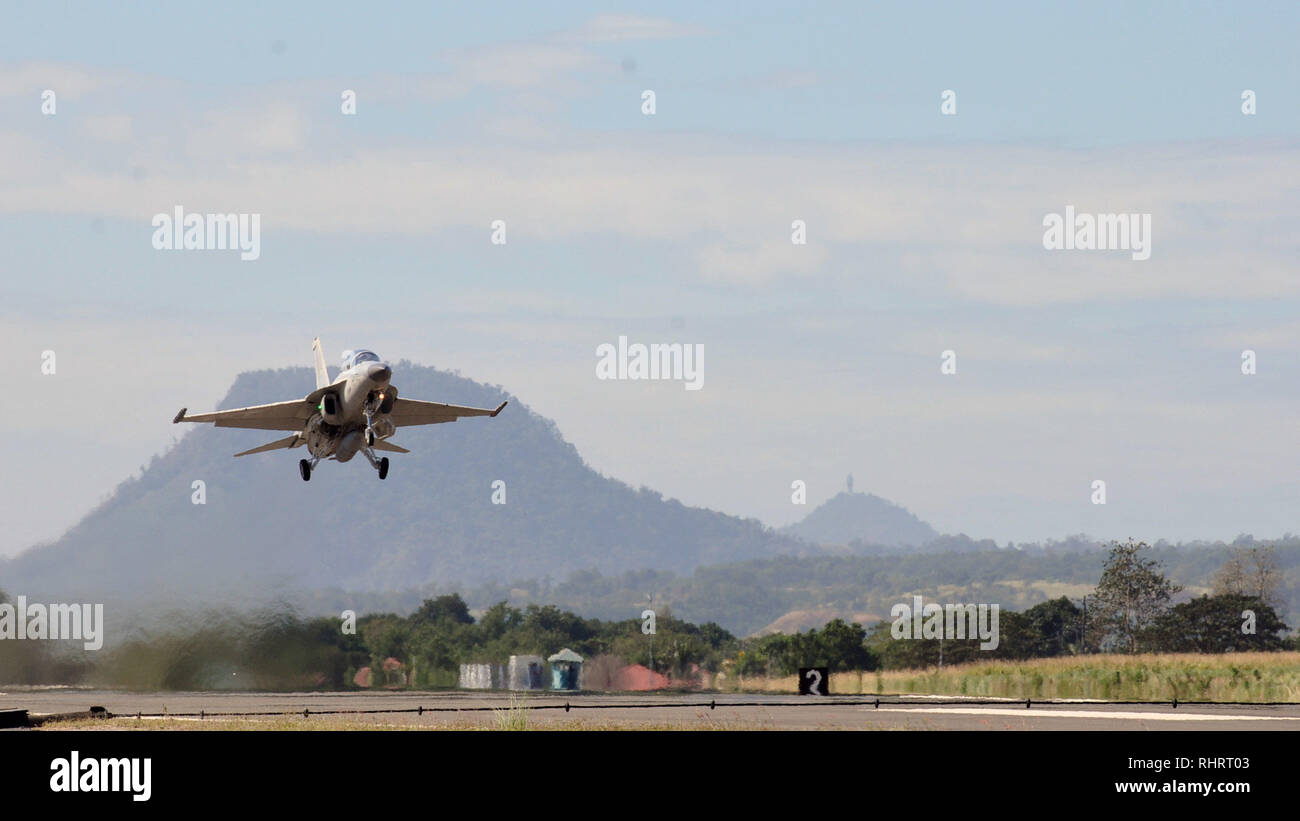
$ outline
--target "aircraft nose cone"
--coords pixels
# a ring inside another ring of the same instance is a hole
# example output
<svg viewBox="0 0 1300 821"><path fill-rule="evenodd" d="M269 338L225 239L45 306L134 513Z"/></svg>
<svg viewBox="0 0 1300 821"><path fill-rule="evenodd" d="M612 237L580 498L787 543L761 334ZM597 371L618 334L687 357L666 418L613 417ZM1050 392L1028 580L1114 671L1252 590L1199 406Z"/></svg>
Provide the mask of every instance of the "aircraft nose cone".
<svg viewBox="0 0 1300 821"><path fill-rule="evenodd" d="M372 369L370 375L371 380L380 384L384 384L388 382L392 375L392 371L390 367L386 365L381 365Z"/></svg>

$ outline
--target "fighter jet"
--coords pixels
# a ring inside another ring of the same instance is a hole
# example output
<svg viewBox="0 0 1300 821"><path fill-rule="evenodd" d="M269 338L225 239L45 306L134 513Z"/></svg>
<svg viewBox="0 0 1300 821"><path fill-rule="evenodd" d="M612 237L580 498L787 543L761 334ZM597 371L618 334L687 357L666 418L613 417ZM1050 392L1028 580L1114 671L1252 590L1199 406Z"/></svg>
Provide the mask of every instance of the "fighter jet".
<svg viewBox="0 0 1300 821"><path fill-rule="evenodd" d="M341 373L331 382L319 338L312 342L317 388L305 398L244 408L191 415L182 407L172 422L212 422L217 427L226 427L294 431L291 436L234 455L239 456L305 446L312 458L299 460L301 479L308 482L319 461L325 458L347 463L358 452L364 454L382 481L388 476L389 458L376 458L375 451L406 453L410 451L388 441L398 427L452 422L462 417L479 416L496 417L508 403L504 402L494 409L469 407L399 398L397 388L391 384L392 368L370 350L344 351Z"/></svg>

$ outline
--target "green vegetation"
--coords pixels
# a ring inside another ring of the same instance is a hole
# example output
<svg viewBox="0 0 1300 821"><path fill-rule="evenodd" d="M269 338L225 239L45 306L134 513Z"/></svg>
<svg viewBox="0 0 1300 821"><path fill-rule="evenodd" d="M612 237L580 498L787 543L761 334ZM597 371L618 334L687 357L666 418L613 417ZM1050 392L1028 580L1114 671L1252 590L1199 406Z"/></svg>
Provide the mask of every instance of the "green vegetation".
<svg viewBox="0 0 1300 821"><path fill-rule="evenodd" d="M562 581L523 579L506 584L428 587L392 594L323 592L302 599L302 610L335 613L337 601L346 601L370 609L407 610L436 595L458 591L472 607L483 608L503 599L516 606L542 602L603 619L619 619L639 610L648 590L680 617L697 623L713 621L738 636L760 632L791 611L828 610L848 621L856 620L865 625L888 617L891 608L904 594L919 593L929 600L1000 603L1005 611L1022 611L1045 601L1066 597L1077 602L1094 592L1108 555L1107 546L1078 537L1063 541L1002 548L960 537L942 537L922 552L869 555L781 557L702 566L688 576L662 570L640 570L611 575L589 570L575 572ZM1220 583L1221 570L1234 557L1269 556L1276 580L1269 603L1287 624L1300 624L1300 536L1289 535L1270 543L1271 550L1245 535L1232 544L1198 542L1182 544L1154 543L1146 554L1192 595L1228 592Z"/></svg>
<svg viewBox="0 0 1300 821"><path fill-rule="evenodd" d="M302 619L284 612L174 617L160 630L140 635L98 653L56 657L43 642L3 642L0 649L20 673L11 683L82 683L142 689L339 689L357 686L359 670L370 669L364 686L433 688L456 687L460 663L504 663L511 654L549 655L566 646L588 658L607 657L610 664L641 663L675 680L691 679L697 670L720 674L726 682L790 677L801 667L826 666L835 674L928 670L899 680L899 688L921 687L927 691L1041 693L1043 689L1076 692L1138 692L1151 675L1172 692L1203 693L1208 691L1281 692L1292 685L1287 677L1268 681L1234 673L1227 685L1218 661L1204 661L1211 673L1186 663L1170 671L1138 668L1113 680L1095 662L1048 669L1071 671L1050 680L1016 663L1034 659L1094 658L1097 652L1225 654L1300 649L1269 601L1276 600L1281 578L1270 551L1240 552L1226 562L1215 592L1170 606L1178 587L1169 581L1147 544L1115 543L1102 564L1096 591L1076 602L1061 596L1019 611L1000 610L996 647L981 650L981 638L898 638L890 621L877 619L870 628L835 617L818 629L739 639L713 622L697 625L661 611L652 647L639 619L611 621L582 617L552 605L513 606L502 600L475 616L458 593L425 599L410 615L370 614L357 619L354 633L344 633L337 618ZM982 673L948 672L972 665Z"/></svg>
<svg viewBox="0 0 1300 821"><path fill-rule="evenodd" d="M356 620L355 634L344 633L339 618L304 619L278 610L231 616L219 613L175 614L161 627L95 653L52 650L51 642L0 642L3 675L13 684L68 683L147 690L253 689L264 690L335 689L351 688L360 669L370 668L370 687L455 688L461 663L505 663L511 654L549 655L566 646L585 656L612 655L626 663L650 664L650 643L638 620L611 622L584 618L548 605L516 608L500 602L475 619L460 596L453 594L427 600L408 617L389 613L365 615ZM672 678L683 678L695 667L717 671L738 640L715 624L694 625L662 612L657 616L653 669Z"/></svg>

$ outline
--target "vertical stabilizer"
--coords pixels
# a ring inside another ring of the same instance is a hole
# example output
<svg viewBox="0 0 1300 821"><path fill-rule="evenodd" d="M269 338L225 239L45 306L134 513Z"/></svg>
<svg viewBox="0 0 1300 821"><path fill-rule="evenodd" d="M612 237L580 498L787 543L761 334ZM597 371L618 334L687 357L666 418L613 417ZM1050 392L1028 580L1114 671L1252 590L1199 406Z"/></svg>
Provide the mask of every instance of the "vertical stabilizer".
<svg viewBox="0 0 1300 821"><path fill-rule="evenodd" d="M316 378L316 387L319 388L327 386L331 383L323 352L318 336L313 342L314 361Z"/></svg>

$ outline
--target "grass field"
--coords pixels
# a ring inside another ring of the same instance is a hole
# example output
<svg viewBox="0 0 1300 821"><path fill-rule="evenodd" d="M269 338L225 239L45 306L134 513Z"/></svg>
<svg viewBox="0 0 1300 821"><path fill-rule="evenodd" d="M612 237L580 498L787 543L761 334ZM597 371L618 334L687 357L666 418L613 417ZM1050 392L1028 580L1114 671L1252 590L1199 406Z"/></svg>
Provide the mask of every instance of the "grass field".
<svg viewBox="0 0 1300 821"><path fill-rule="evenodd" d="M890 693L1021 698L1076 698L1130 701L1156 701L1163 700L1244 702L1300 702L1300 653L1270 653L1131 655L1089 655L1015 662L1009 661L978 662L939 669L838 673L830 675L831 694L879 694ZM722 680L718 686L725 691L772 692L797 692L796 676Z"/></svg>

